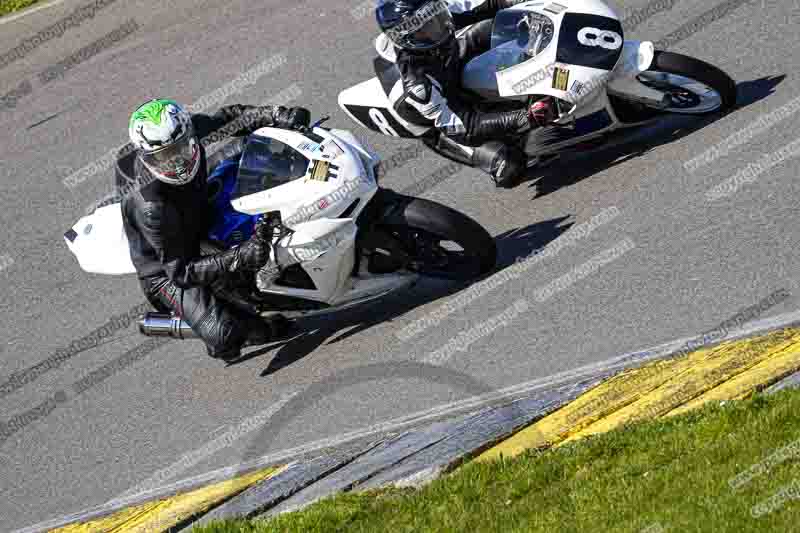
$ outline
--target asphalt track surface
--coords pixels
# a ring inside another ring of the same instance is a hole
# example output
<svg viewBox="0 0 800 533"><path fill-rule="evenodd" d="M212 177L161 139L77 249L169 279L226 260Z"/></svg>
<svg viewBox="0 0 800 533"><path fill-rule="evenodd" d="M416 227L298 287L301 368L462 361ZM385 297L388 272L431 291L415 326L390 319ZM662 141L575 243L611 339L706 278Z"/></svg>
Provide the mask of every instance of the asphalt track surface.
<svg viewBox="0 0 800 533"><path fill-rule="evenodd" d="M613 206L620 210L617 217L407 341L394 334L454 297L441 283L426 283L411 293L335 319L307 321L308 334L229 367L207 357L199 341L169 342L78 395L71 385L144 341L132 326L0 398L0 420L6 421L47 401L59 390L68 391L56 408L0 443L0 530L7 531L98 505L130 489L238 424L294 393L291 412L174 474L175 480L373 425L484 392L547 376L709 329L782 288L793 294L764 317L798 309L798 186L795 160L784 161L727 197L711 202L704 193L753 161L794 141L800 132L795 114L711 163L688 173L682 163L797 97L800 57L794 52L800 9L797 1L752 0L670 48L706 60L724 69L739 83L741 108L710 120L675 118L630 139L629 145L565 162L511 190L498 190L479 172L464 168L424 191L423 196L454 206L480 221L497 237L503 266L562 236L570 228ZM108 192L109 174L98 175L70 190L61 180L125 140L129 111L150 96L168 96L190 103L274 54L286 53L287 61L224 103L260 103L296 84L303 94L295 101L370 140L386 156L411 143L380 137L351 124L335 103L339 91L371 76L372 40L376 33L371 15L358 20L350 13L363 2L288 1L185 2L169 9L154 1L119 2L0 71L0 95L133 18L139 28L121 41L22 98L15 109L0 109L0 254L9 256L0 275L0 378L35 365L143 300L136 280L83 274L61 237L92 201ZM519 297L529 297L530 306L461 351L439 361L443 373L419 363L459 334L502 314ZM712 6L681 0L625 35L657 41ZM79 5L70 0L0 26L0 51L6 51ZM634 244L621 255L539 303L536 291L628 238ZM388 174L385 185L402 191L448 163L427 152ZM616 2L620 13L647 5L647 1ZM468 375L477 386L446 377Z"/></svg>

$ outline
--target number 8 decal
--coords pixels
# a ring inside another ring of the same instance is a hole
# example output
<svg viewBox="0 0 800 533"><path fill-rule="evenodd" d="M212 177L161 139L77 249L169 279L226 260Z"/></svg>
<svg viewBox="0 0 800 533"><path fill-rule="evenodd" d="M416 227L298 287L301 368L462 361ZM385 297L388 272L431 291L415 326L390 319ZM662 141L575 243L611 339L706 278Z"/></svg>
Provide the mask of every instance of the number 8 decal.
<svg viewBox="0 0 800 533"><path fill-rule="evenodd" d="M399 135L391 126L386 118L379 109L375 108L370 108L369 115L375 125L380 129L381 133L395 137L399 137Z"/></svg>
<svg viewBox="0 0 800 533"><path fill-rule="evenodd" d="M613 31L607 30L602 30L591 27L583 27L578 33L578 41L583 45L591 47L597 47L597 46L611 50L617 50L623 45L623 39L619 34Z"/></svg>

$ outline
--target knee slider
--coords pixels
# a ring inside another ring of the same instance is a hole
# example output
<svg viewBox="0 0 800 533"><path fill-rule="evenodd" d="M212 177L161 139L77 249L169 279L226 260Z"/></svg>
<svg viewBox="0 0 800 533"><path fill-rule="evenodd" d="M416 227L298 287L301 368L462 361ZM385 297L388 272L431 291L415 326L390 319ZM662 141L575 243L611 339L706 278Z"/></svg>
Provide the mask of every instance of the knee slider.
<svg viewBox="0 0 800 533"><path fill-rule="evenodd" d="M495 180L500 181L513 177L520 173L525 167L525 156L520 150L510 147L498 141L491 141L476 148L473 156L475 165L491 175Z"/></svg>
<svg viewBox="0 0 800 533"><path fill-rule="evenodd" d="M246 338L246 332L243 324L240 324L236 317L232 316L227 313L223 313L217 318L213 313L209 313L195 325L192 325L193 329L203 340L210 349L215 352L225 352L241 348Z"/></svg>

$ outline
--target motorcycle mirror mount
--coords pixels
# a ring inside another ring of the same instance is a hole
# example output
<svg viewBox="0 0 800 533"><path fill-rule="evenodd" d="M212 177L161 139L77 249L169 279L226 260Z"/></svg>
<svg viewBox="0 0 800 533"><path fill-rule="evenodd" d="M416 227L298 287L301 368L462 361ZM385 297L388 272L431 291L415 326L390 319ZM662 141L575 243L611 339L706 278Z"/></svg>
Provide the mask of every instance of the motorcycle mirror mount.
<svg viewBox="0 0 800 533"><path fill-rule="evenodd" d="M310 127L311 131L312 130L317 127L320 127L323 123L327 121L331 118L329 115L325 115L319 119L313 124Z"/></svg>
<svg viewBox="0 0 800 533"><path fill-rule="evenodd" d="M565 109L564 104L570 104L560 99L556 98L556 109L559 116L554 123L554 125L565 128L574 130L576 126L576 119L574 113L570 113L571 107Z"/></svg>

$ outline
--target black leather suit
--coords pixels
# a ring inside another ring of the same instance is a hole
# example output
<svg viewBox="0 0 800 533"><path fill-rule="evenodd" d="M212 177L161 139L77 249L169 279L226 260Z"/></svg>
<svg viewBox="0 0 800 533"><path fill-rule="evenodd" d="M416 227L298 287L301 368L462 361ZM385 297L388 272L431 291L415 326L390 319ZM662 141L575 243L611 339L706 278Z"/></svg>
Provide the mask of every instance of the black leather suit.
<svg viewBox="0 0 800 533"><path fill-rule="evenodd" d="M392 103L400 117L414 124L436 127L441 134L435 141L440 151L452 151L448 146L448 139L462 145L476 147L470 161L463 161L488 171L496 180L502 180L523 169L527 159L519 148L507 146L497 140L507 135L532 129L526 109L503 112L481 112L465 100L460 92L462 70L469 60L489 50L494 15L500 10L514 5L525 0L487 0L472 10L459 12L450 7L457 30L473 24L464 34L433 50L418 52L396 49L396 64L400 72L404 90Z"/></svg>
<svg viewBox="0 0 800 533"><path fill-rule="evenodd" d="M226 359L237 354L243 345L267 343L271 336L270 326L255 315L255 309L220 297L225 291L247 284L246 273L237 272L233 253L225 253L201 257L200 242L205 240L212 220L207 190L208 169L203 139L213 132L237 129L228 133L232 136L245 135L260 127L270 126L288 128L309 123L309 113L306 109L275 106L253 106L233 105L221 109L212 116L197 114L192 117L195 133L201 141L201 165L197 176L187 185L173 186L157 180L133 152L119 159L115 179L118 190L123 191L121 200L124 226L130 245L131 256L147 299L161 312L171 311L184 319L206 344L209 355Z"/></svg>

